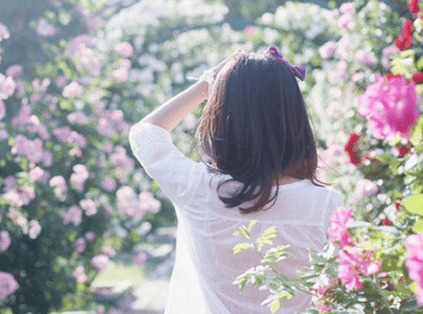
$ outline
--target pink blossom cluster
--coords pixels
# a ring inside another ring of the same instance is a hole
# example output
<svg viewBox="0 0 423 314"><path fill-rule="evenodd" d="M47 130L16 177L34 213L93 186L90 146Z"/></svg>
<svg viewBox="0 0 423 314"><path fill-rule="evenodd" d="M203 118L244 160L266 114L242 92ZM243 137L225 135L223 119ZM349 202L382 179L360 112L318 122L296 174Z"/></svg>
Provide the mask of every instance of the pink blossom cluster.
<svg viewBox="0 0 423 314"><path fill-rule="evenodd" d="M67 197L67 191L68 187L67 186L66 181L62 176L58 175L51 178L49 182L50 187L52 187L55 195L60 201L64 201Z"/></svg>
<svg viewBox="0 0 423 314"><path fill-rule="evenodd" d="M50 139L50 134L47 128L44 124L40 122L38 117L32 114L32 109L27 103L23 103L20 108L18 116L12 118L12 127L17 129L21 131L27 131L33 134L38 134L42 140L46 140ZM45 149L45 155L43 159L47 158L46 154L51 154ZM49 163L45 160L42 161L47 167Z"/></svg>
<svg viewBox="0 0 423 314"><path fill-rule="evenodd" d="M82 220L82 210L76 205L74 205L68 208L68 210L64 213L62 213L63 219L63 224L68 225L66 224L73 223L74 226L78 226L81 224Z"/></svg>
<svg viewBox="0 0 423 314"><path fill-rule="evenodd" d="M1 42L5 39L6 39L10 38L10 34L7 27L4 24L0 23L0 42Z"/></svg>
<svg viewBox="0 0 423 314"><path fill-rule="evenodd" d="M27 234L28 232L28 221L26 217L20 212L16 210L9 210L9 211L6 215L7 217L11 219L13 223L21 228L24 234Z"/></svg>
<svg viewBox="0 0 423 314"><path fill-rule="evenodd" d="M77 253L82 253L86 248L86 242L84 238L80 237L81 238L76 239L74 243L74 248Z"/></svg>
<svg viewBox="0 0 423 314"><path fill-rule="evenodd" d="M88 123L88 118L84 113L80 111L75 111L77 112L73 112L67 115L67 119L70 124L75 124L84 125Z"/></svg>
<svg viewBox="0 0 423 314"><path fill-rule="evenodd" d="M0 100L4 100L7 99L14 94L16 86L16 84L13 78L10 76L7 77L0 73Z"/></svg>
<svg viewBox="0 0 423 314"><path fill-rule="evenodd" d="M327 232L330 237L331 242L339 241L339 247L341 248L337 261L339 263L338 270L338 276L346 286L347 290L355 289L362 289L362 282L361 275L372 275L378 273L383 262L375 259L372 251L363 251L359 246L352 243L347 227L347 222L352 218L352 211L350 208L340 207L331 215L330 219L332 223Z"/></svg>
<svg viewBox="0 0 423 314"><path fill-rule="evenodd" d="M125 58L128 58L132 56L134 52L134 49L132 45L128 42L121 42L123 43L119 43L115 48L116 52L121 56Z"/></svg>
<svg viewBox="0 0 423 314"><path fill-rule="evenodd" d="M110 155L110 161L111 165L115 166L115 174L122 184L126 183L126 178L128 174L130 174L133 170L135 165L134 160L127 155L127 151L126 150L123 146L119 145L115 147L115 151Z"/></svg>
<svg viewBox="0 0 423 314"><path fill-rule="evenodd" d="M75 98L81 97L83 92L83 87L77 82L71 82L71 83L64 87L63 91L62 93L63 97L68 98L74 97Z"/></svg>
<svg viewBox="0 0 423 314"><path fill-rule="evenodd" d="M422 233L418 234L414 234L409 236L404 240L404 244L406 249L406 259L405 263L409 273L409 277L416 283L416 290L417 302L421 307L423 304L423 234Z"/></svg>
<svg viewBox="0 0 423 314"><path fill-rule="evenodd" d="M100 185L104 190L108 192L112 192L115 191L116 187L116 181L113 177L109 176L107 176L101 181Z"/></svg>
<svg viewBox="0 0 423 314"><path fill-rule="evenodd" d="M338 20L338 27L347 31L351 31L356 25L355 18L354 20L354 15L356 11L354 4L351 2L347 3L343 3L339 9L339 11L341 15Z"/></svg>
<svg viewBox="0 0 423 314"><path fill-rule="evenodd" d="M332 57L334 54L337 48L337 43L333 41L328 41L330 42L327 42L322 46L319 48L319 52L322 58L326 59Z"/></svg>
<svg viewBox="0 0 423 314"><path fill-rule="evenodd" d="M381 140L392 140L398 134L407 141L410 137L411 129L419 117L419 108L417 105L419 98L414 83L407 83L403 77L395 77L385 81L385 79L379 75L377 75L375 83L367 87L366 93L358 97L359 107L359 113L364 116L368 117L368 127L371 131L374 138Z"/></svg>
<svg viewBox="0 0 423 314"><path fill-rule="evenodd" d="M118 83L122 83L128 80L129 76L129 71L132 65L130 60L126 59L125 59L123 60L122 60L119 68L113 71L113 77Z"/></svg>
<svg viewBox="0 0 423 314"><path fill-rule="evenodd" d="M66 51L65 53L68 58L73 59L78 52L80 50L84 48L85 47L91 47L93 46L93 42L89 34L82 34L77 36L74 39L68 43L66 47Z"/></svg>
<svg viewBox="0 0 423 314"><path fill-rule="evenodd" d="M147 191L144 191L139 194L139 201L144 211L153 213L157 213L159 212L161 208L161 204L158 200L154 199L151 193Z"/></svg>
<svg viewBox="0 0 423 314"><path fill-rule="evenodd" d="M92 199L84 199L80 201L80 207L84 210L86 215L89 216L91 216L97 213L97 207L95 203Z"/></svg>
<svg viewBox="0 0 423 314"><path fill-rule="evenodd" d="M340 251L337 261L340 265L338 268L338 276L346 285L347 290L352 290L353 288L360 289L362 288L362 281L360 277L361 274L367 275L371 275L375 274L379 271L383 261L375 260L372 251L367 251L363 252L360 248L356 247L351 247L349 246Z"/></svg>
<svg viewBox="0 0 423 314"><path fill-rule="evenodd" d="M84 189L84 185L89 176L88 168L84 165L80 164L76 164L78 165L73 166L73 172L70 178L70 183L75 186L75 187L78 192L82 192Z"/></svg>
<svg viewBox="0 0 423 314"><path fill-rule="evenodd" d="M113 257L116 253L115 249L113 247L109 246L103 246L101 249L101 253L109 257Z"/></svg>
<svg viewBox="0 0 423 314"><path fill-rule="evenodd" d="M145 209L142 205L137 198L136 194L133 189L129 186L123 186L116 191L118 213L122 216L133 218L136 220L140 220L145 213Z"/></svg>
<svg viewBox="0 0 423 314"><path fill-rule="evenodd" d="M86 283L88 278L87 277L85 273L84 267L82 266L80 266L76 267L76 268L72 274L74 278L75 277L77 282L81 284L82 284Z"/></svg>
<svg viewBox="0 0 423 314"><path fill-rule="evenodd" d="M357 183L355 188L354 193L359 199L373 195L375 195L379 190L379 189L376 183L367 179L360 179Z"/></svg>
<svg viewBox="0 0 423 314"><path fill-rule="evenodd" d="M6 201L10 206L16 207L20 207L28 205L35 197L36 196L34 188L29 186L23 185L21 186L16 186L12 188L7 188L5 189L6 193L2 195Z"/></svg>
<svg viewBox="0 0 423 314"><path fill-rule="evenodd" d="M15 143L11 150L12 153L24 156L31 162L38 163L42 161L44 156L43 141L39 138L32 140L29 139L25 136L20 134L15 137Z"/></svg>
<svg viewBox="0 0 423 314"><path fill-rule="evenodd" d="M19 285L12 275L8 273L0 271L0 300L4 300L9 296L13 294L19 287Z"/></svg>
<svg viewBox="0 0 423 314"><path fill-rule="evenodd" d="M36 30L39 35L48 37L53 36L55 35L56 31L55 27L51 24L47 22L48 21L43 18L40 18L37 25Z"/></svg>
<svg viewBox="0 0 423 314"><path fill-rule="evenodd" d="M100 75L102 68L101 60L105 59L103 54L96 54L92 49L85 46L81 46L74 54L74 62L75 60L77 70L80 72L86 71L90 77L91 76L96 77Z"/></svg>
<svg viewBox="0 0 423 314"><path fill-rule="evenodd" d="M9 233L6 231L1 231L0 234L0 251L6 251L9 247L11 245L11 241Z"/></svg>
<svg viewBox="0 0 423 314"><path fill-rule="evenodd" d="M102 271L107 269L109 261L109 259L107 255L100 254L95 256L91 259L91 263L97 270Z"/></svg>
<svg viewBox="0 0 423 314"><path fill-rule="evenodd" d="M1 99L0 101L0 120L1 120L5 117L6 113L6 108L4 103Z"/></svg>
<svg viewBox="0 0 423 314"><path fill-rule="evenodd" d="M356 61L366 66L370 67L374 66L377 62L377 60L375 56L371 53L363 49L357 51L355 55Z"/></svg>
<svg viewBox="0 0 423 314"><path fill-rule="evenodd" d="M123 113L121 110L114 109L110 109L103 112L99 112L100 116L101 115L98 121L97 128L96 128L99 134L107 138L115 136L117 134L122 134L122 137L126 135L129 129L129 124L125 121Z"/></svg>
<svg viewBox="0 0 423 314"><path fill-rule="evenodd" d="M331 215L330 220L332 222L331 226L327 229L327 233L330 237L331 242L339 241L340 248L342 248L346 245L350 244L349 232L346 226L348 221L352 218L352 209L350 208L340 207Z"/></svg>
<svg viewBox="0 0 423 314"><path fill-rule="evenodd" d="M86 146L87 142L86 138L81 134L77 132L72 130L69 126L64 126L62 127L56 128L53 132L56 137L60 142L67 143L72 143L76 146L80 148L84 148Z"/></svg>
<svg viewBox="0 0 423 314"><path fill-rule="evenodd" d="M42 230L42 228L40 224L37 220L31 220L28 225L29 227L28 234L29 238L34 239L35 239L38 237Z"/></svg>
<svg viewBox="0 0 423 314"><path fill-rule="evenodd" d="M133 257L133 263L139 267L141 267L143 265L146 260L148 256L146 252L142 251Z"/></svg>

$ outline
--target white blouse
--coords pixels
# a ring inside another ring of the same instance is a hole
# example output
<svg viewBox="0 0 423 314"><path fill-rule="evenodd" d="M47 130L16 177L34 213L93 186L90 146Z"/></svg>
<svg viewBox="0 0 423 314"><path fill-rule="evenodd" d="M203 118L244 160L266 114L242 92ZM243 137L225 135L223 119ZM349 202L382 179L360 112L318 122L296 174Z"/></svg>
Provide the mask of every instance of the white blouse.
<svg viewBox="0 0 423 314"><path fill-rule="evenodd" d="M233 247L247 239L233 236L238 227L254 219L257 223L252 230L253 235L259 235L270 226L276 226L278 238L272 239L275 245L290 244L292 257L280 262L279 267L282 272L289 277L298 276L296 271L299 267L308 265L309 261L307 247L319 252L323 247L331 213L344 203L339 193L327 187L317 187L308 180L303 180L280 186L277 200L274 206L268 210L244 215L236 208L226 208L216 192L217 183L222 179L231 178L227 175L213 175L202 162L197 163L183 155L173 143L169 131L150 123L140 122L130 128L129 140L134 154L145 170L156 182L174 204L178 222L176 242L176 256L165 314L207 314L270 313L269 309L260 303L268 297L268 291L259 291L257 286L249 286L242 292L233 283L236 278L250 268L260 264L260 258L254 250L248 249L234 256ZM290 314L303 311L309 307L311 297L299 291L292 299L281 302L281 308L277 313ZM233 188L241 187L241 182L230 183Z"/></svg>

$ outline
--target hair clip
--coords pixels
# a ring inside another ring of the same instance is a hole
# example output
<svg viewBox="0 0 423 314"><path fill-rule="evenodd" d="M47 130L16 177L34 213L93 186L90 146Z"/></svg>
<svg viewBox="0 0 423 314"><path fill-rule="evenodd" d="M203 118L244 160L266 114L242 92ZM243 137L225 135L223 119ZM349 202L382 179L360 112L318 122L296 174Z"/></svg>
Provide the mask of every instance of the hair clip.
<svg viewBox="0 0 423 314"><path fill-rule="evenodd" d="M293 74L301 80L304 81L306 73L306 71L305 67L301 66L292 66L288 61L284 59L282 54L280 53L276 47L272 45L268 48L266 52L273 56L279 60L285 63Z"/></svg>

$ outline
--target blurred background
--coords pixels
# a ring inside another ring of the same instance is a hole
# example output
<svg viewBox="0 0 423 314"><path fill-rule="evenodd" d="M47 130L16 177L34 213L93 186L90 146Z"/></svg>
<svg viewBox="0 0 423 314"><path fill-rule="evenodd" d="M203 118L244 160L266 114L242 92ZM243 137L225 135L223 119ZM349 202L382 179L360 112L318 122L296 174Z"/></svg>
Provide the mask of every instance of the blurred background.
<svg viewBox="0 0 423 314"><path fill-rule="evenodd" d="M274 44L292 64L305 66L309 74L305 82L299 82L309 107L321 149L328 149L327 140L334 117L327 113L327 101L332 92L326 87L330 80L324 73L335 67L335 63L324 59L318 49L328 41L340 39L346 31L358 43L357 33L364 37L374 51L379 52L393 40L399 17L409 15L406 1L353 1L367 24L339 27L339 18L347 13L336 10L346 1L166 0L1 0L0 23L0 284L6 292L0 292L0 313L44 313L78 311L98 313L163 313L169 278L172 270L176 223L172 205L149 178L132 155L127 138L130 126L156 107L191 84L187 79L216 64L236 49L264 49ZM176 145L187 155L198 161L193 137L201 111L201 105L172 132ZM384 29L385 38L381 40L376 29ZM336 174L321 173L324 178L337 178ZM365 82L357 81L357 86L364 88ZM341 127L353 128L352 122ZM382 68L380 62L371 69Z"/></svg>

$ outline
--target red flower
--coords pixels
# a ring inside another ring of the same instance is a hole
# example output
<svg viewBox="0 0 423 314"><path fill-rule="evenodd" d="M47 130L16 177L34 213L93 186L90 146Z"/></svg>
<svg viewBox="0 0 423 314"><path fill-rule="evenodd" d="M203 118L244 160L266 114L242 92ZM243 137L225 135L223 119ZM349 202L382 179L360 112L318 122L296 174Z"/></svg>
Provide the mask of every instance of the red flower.
<svg viewBox="0 0 423 314"><path fill-rule="evenodd" d="M401 204L402 198L399 198L395 200L395 206L396 210L400 210L401 208Z"/></svg>
<svg viewBox="0 0 423 314"><path fill-rule="evenodd" d="M415 84L423 83L423 72L415 72L413 73L412 74L411 81L417 83Z"/></svg>
<svg viewBox="0 0 423 314"><path fill-rule="evenodd" d="M408 35L404 34L400 36L395 40L395 46L401 51L407 50L411 45L412 41L412 39L411 35Z"/></svg>
<svg viewBox="0 0 423 314"><path fill-rule="evenodd" d="M361 137L362 136L356 133L351 133L349 138L346 144L345 145L344 150L348 153L350 161L350 162L356 166L360 165L361 161L361 155L359 150L357 147L357 143Z"/></svg>
<svg viewBox="0 0 423 314"><path fill-rule="evenodd" d="M403 35L411 36L412 35L412 31L413 25L412 21L407 19L407 20L404 21L402 27L402 31Z"/></svg>
<svg viewBox="0 0 423 314"><path fill-rule="evenodd" d="M419 11L419 9L418 0L409 0L409 8L411 13L414 14L418 13Z"/></svg>
<svg viewBox="0 0 423 314"><path fill-rule="evenodd" d="M395 74L389 73L385 75L385 77L388 81L389 80L393 78L400 78L402 77L401 74L393 75Z"/></svg>
<svg viewBox="0 0 423 314"><path fill-rule="evenodd" d="M383 218L382 225L388 226L391 226L392 225L392 221L386 218L384 220Z"/></svg>
<svg viewBox="0 0 423 314"><path fill-rule="evenodd" d="M400 147L395 147L398 153L401 157L407 154L414 145L411 142L407 143L407 144Z"/></svg>

